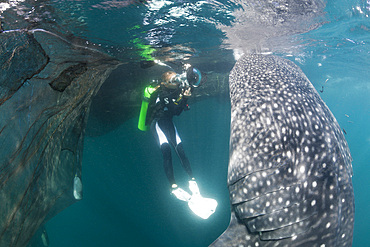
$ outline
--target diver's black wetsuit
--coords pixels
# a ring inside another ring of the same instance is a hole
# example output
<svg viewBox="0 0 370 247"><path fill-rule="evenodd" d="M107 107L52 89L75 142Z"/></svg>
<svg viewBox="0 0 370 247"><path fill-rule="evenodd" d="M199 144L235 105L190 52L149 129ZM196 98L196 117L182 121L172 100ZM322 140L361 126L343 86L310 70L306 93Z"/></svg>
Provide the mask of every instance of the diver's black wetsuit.
<svg viewBox="0 0 370 247"><path fill-rule="evenodd" d="M151 131L158 143L162 152L164 161L164 169L167 177L171 185L176 184L174 176L172 161L171 150L170 144L172 145L180 159L183 167L191 179L193 177L189 161L185 154L180 138L172 120L174 115L180 115L184 109L188 109L187 101L186 97L180 96L181 90L180 88L176 89L169 89L162 86L159 90L155 103L154 109L152 115Z"/></svg>

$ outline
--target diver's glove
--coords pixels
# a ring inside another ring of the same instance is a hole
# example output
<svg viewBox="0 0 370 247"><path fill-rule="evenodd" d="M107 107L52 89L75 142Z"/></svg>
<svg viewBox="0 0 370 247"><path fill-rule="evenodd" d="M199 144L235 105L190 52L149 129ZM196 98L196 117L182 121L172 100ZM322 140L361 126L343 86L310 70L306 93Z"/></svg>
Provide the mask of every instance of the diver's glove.
<svg viewBox="0 0 370 247"><path fill-rule="evenodd" d="M192 88L190 86L186 87L183 91L183 96L186 97L191 97L192 93L191 92Z"/></svg>

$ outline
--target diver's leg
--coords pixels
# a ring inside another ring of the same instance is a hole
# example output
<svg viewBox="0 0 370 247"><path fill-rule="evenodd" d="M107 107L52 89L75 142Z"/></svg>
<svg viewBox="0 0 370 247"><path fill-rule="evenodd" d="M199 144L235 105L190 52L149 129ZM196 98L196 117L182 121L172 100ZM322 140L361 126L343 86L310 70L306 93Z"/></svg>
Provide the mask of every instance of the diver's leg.
<svg viewBox="0 0 370 247"><path fill-rule="evenodd" d="M155 120L152 125L152 131L160 147L163 157L163 165L166 175L171 186L175 184L176 184L174 176L172 161L171 148L168 142L168 140L166 136L156 120Z"/></svg>
<svg viewBox="0 0 370 247"><path fill-rule="evenodd" d="M172 194L176 196L180 200L189 201L191 197L189 193L178 187L175 181L173 170L172 160L171 155L171 148L168 141L168 139L173 146L173 139L174 133L173 124L171 119L160 119L155 126L156 132L158 136L160 146L163 154L164 160L164 168L168 179L171 185Z"/></svg>
<svg viewBox="0 0 370 247"><path fill-rule="evenodd" d="M193 175L189 160L185 154L182 143L180 142L175 148L175 150L180 159L182 165L184 169L188 175L190 179L193 179Z"/></svg>
<svg viewBox="0 0 370 247"><path fill-rule="evenodd" d="M184 169L190 178L191 179L193 179L193 175L189 160L188 159L186 155L182 144L181 139L174 124L173 125L175 136L175 138L173 138L175 142L174 143L175 150L177 154L180 159L182 165Z"/></svg>
<svg viewBox="0 0 370 247"><path fill-rule="evenodd" d="M171 186L175 184L176 184L174 176L173 167L172 162L171 149L170 145L167 143L163 143L160 147L160 148L162 152L164 161L163 160L163 165L167 178L170 183Z"/></svg>
<svg viewBox="0 0 370 247"><path fill-rule="evenodd" d="M198 186L193 175L189 160L188 159L186 155L182 144L181 139L174 124L173 123L175 134L175 150L180 159L182 165L184 169L188 175L190 179L189 182L189 188L194 196L200 196L200 194Z"/></svg>

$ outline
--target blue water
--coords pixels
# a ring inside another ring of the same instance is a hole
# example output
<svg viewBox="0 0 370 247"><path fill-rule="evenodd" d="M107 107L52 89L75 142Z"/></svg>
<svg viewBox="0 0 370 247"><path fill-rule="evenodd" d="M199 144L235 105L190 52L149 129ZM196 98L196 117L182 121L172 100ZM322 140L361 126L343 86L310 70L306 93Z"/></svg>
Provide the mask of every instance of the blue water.
<svg viewBox="0 0 370 247"><path fill-rule="evenodd" d="M94 137L86 137L84 146L83 173L84 199L68 208L46 224L51 244L53 247L77 246L206 246L227 228L229 217L229 205L226 184L228 154L230 105L227 98L219 96L194 103L189 110L175 120L201 190L207 196L215 198L220 202L216 212L209 220L202 220L193 215L185 205L171 197L168 190L168 185L162 166L162 157L150 133L144 133L137 130L137 117L128 120L118 128L102 136ZM318 91L323 90L320 95L329 107L346 133L346 137L353 159L355 201L356 205L354 239L353 246L357 247L368 246L368 235L370 227L370 215L368 211L370 202L370 168L369 164L370 156L370 66L369 1L328 1L326 9L326 22L316 30L294 36L294 47L302 47L291 53L281 52L277 54L287 58L299 65ZM113 36L112 29L98 25L95 31L104 34L105 39L120 42L120 34L129 43L130 37L126 37L124 32ZM179 184L186 184L186 176L174 155L175 174ZM140 10L125 10L127 21L135 25L135 18ZM176 26L159 35L172 35L179 40L180 27ZM98 22L110 23L94 9L87 14L96 17ZM220 32L214 31L215 47L223 36ZM116 17L124 11L115 9L106 11L106 17L114 10ZM198 45L204 44L204 40L197 40L193 36L191 41ZM227 16L223 16L222 23L227 22ZM112 54L120 53L115 49Z"/></svg>
<svg viewBox="0 0 370 247"><path fill-rule="evenodd" d="M230 105L226 99L212 98L200 103L193 105L190 111L183 113L176 123L194 172L204 196L208 196L217 199L219 203L217 213L208 220L203 220L194 215L185 204L175 199L170 195L169 186L162 167L162 159L161 154L154 140L149 132L142 133L137 130L137 119L135 118L127 122L119 128L102 137L86 138L85 142L83 167L84 199L64 211L47 224L48 234L54 246L107 246L107 242L113 246L207 246L227 227L229 219L229 211L228 192L226 186L226 180L228 156L228 149ZM174 156L175 174L178 184L187 185L187 176L181 168L178 160Z"/></svg>

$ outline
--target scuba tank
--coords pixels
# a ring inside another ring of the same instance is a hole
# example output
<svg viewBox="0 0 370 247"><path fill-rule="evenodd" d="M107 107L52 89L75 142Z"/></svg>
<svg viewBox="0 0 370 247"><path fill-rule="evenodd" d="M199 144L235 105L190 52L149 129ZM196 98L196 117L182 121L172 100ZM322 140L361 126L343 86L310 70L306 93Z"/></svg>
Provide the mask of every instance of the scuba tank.
<svg viewBox="0 0 370 247"><path fill-rule="evenodd" d="M142 102L141 107L138 124L138 129L143 131L147 131L149 128L148 124L147 126L146 123L147 113L150 99L152 94L161 86L159 85L155 87L151 85L148 85L144 90L143 98Z"/></svg>

